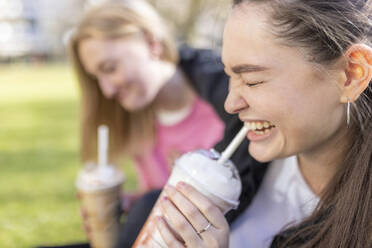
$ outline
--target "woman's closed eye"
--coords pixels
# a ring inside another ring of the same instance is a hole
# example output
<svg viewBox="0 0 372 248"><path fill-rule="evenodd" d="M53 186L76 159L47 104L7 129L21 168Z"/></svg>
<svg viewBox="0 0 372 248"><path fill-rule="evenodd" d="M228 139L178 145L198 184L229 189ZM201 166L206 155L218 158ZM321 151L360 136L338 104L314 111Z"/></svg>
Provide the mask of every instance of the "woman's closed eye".
<svg viewBox="0 0 372 248"><path fill-rule="evenodd" d="M100 70L104 73L107 74L115 72L116 68L116 66L114 65L107 65L109 66L105 66Z"/></svg>
<svg viewBox="0 0 372 248"><path fill-rule="evenodd" d="M263 81L258 81L254 82L245 82L245 85L249 87L253 87L261 84L265 82Z"/></svg>
<svg viewBox="0 0 372 248"><path fill-rule="evenodd" d="M114 73L116 69L116 63L112 62L106 62L102 63L99 67L99 69L102 73L107 74Z"/></svg>

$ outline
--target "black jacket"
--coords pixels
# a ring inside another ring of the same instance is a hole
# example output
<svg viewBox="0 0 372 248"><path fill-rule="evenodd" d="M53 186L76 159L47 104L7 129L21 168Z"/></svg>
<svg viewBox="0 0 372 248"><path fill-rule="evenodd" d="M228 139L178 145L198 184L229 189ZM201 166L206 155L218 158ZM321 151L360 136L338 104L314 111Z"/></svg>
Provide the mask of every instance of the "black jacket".
<svg viewBox="0 0 372 248"><path fill-rule="evenodd" d="M226 127L223 140L216 144L215 149L220 152L224 150L243 125L236 115L230 115L224 109L224 102L227 96L229 79L225 73L221 59L214 51L203 49L193 49L187 46L180 47L180 67L188 78L191 84L200 96L212 105L219 116L224 123ZM248 140L245 140L233 155L231 159L237 167L242 180L243 188L240 198L240 204L237 210L230 211L226 216L230 224L249 206L260 185L267 168L267 163L261 163L255 160L248 152Z"/></svg>

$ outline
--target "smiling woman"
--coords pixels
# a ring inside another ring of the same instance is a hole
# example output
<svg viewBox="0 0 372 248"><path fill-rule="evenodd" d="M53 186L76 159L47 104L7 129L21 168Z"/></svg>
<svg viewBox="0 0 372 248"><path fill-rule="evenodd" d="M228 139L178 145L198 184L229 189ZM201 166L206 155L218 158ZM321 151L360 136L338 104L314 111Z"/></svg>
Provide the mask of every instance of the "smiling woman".
<svg viewBox="0 0 372 248"><path fill-rule="evenodd" d="M169 68L162 68L166 65L158 65L152 66L152 59L149 55L149 50L148 45L144 37L133 37L131 38L120 38L113 40L87 39L80 42L78 52L82 62L85 66L87 73L96 78L103 95L108 99L115 98L124 108L130 112L137 111L149 105L154 99L165 82L162 78L154 78L161 76L170 77L169 73L173 73L174 69L168 64ZM164 71L164 73L157 75L156 70Z"/></svg>
<svg viewBox="0 0 372 248"><path fill-rule="evenodd" d="M134 161L139 185L135 192L126 192L123 201L125 210L129 210L133 202L142 194L150 190L163 187L167 180L171 170L173 161L178 155L194 149L210 148L222 138L223 124L211 107L194 92L189 83L197 84L205 78L202 74L190 79L195 70L190 70L190 53L200 53L190 48L182 48L178 51L172 38L161 18L149 4L140 0L125 0L118 3L107 3L89 11L80 22L70 40L70 53L81 90L82 108L81 128L82 134L81 150L83 162L94 161L96 157L97 126L105 124L110 128L110 138L109 161L114 164L124 157L129 157ZM226 79L225 75L220 74L220 78Z"/></svg>
<svg viewBox="0 0 372 248"><path fill-rule="evenodd" d="M372 57L371 38L372 2L365 0L325 1L313 0L276 1L272 0L235 0L233 9L225 26L222 55L226 73L230 76L229 92L225 104L226 112L237 115L250 129L247 136L249 143L249 154L258 161L271 163L257 193L252 199L247 195L242 195L250 204L232 225L230 230L221 211L191 186L178 184L176 189L164 191L170 196L163 200L163 213L172 224L168 226L161 217L158 221L158 227L169 247L226 247L230 237L230 247L307 247L337 247L341 248L358 247L372 247L372 87ZM206 226L208 230L199 231L198 226Z"/></svg>
<svg viewBox="0 0 372 248"><path fill-rule="evenodd" d="M322 143L327 142L335 144L338 140L337 132L341 134L347 130L342 128L344 124L344 106L340 102L338 82L341 72L335 70L320 78L319 73L311 63L306 60L299 49L295 49L272 42L273 38L263 26L267 18L265 11L259 8L250 6L236 9L226 25L224 37L223 58L228 74L232 76L230 80L230 93L225 103L226 110L231 113L238 113L241 120L250 123L259 123L265 121L276 127L271 129L270 135L265 135L265 139L261 138L259 143L253 142L249 145L249 151L252 156L261 161L270 161L275 158L286 157L303 150L314 151L309 156L316 155L315 148L322 148ZM259 138L256 132L251 131L248 136L252 142ZM236 32L236 27L249 24L249 28L243 28L240 32ZM264 82L260 84L255 83L255 87L247 87L247 82L253 83L258 81ZM304 139L303 130L308 130ZM240 53L243 48L246 53ZM336 146L326 146L332 149ZM246 65L247 62L255 65ZM250 44L247 48L246 44Z"/></svg>

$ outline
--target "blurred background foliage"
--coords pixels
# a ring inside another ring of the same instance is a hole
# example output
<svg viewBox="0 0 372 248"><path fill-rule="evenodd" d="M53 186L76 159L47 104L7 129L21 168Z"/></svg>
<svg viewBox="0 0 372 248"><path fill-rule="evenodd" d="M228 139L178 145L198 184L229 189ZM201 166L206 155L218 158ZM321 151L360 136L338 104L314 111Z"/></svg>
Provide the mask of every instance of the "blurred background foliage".
<svg viewBox="0 0 372 248"><path fill-rule="evenodd" d="M81 227L74 183L80 164L78 146L79 128L79 95L75 79L67 60L65 45L67 34L87 9L106 0L0 0L0 182L0 247L34 247L40 245L57 245L84 241L85 237ZM149 0L165 18L180 42L187 42L199 47L210 47L219 49L224 19L230 7L230 0ZM124 161L122 166L127 175L128 181L125 186L129 190L135 187L134 172L129 165L131 161Z"/></svg>
<svg viewBox="0 0 372 248"><path fill-rule="evenodd" d="M79 20L86 10L109 0L0 0L0 59L6 62L21 58L30 59L58 59L65 58L65 50L63 40L66 40L68 32ZM169 25L180 42L187 42L199 47L219 47L222 34L224 20L230 8L230 0L148 0L162 15ZM112 2L119 2L124 0L110 0Z"/></svg>

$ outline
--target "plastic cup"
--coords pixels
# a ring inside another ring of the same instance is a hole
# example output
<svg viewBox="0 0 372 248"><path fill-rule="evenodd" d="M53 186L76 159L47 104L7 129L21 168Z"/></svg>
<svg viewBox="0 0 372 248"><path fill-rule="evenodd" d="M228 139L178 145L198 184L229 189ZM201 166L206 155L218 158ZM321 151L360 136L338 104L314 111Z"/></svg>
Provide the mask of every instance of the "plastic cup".
<svg viewBox="0 0 372 248"><path fill-rule="evenodd" d="M79 173L76 183L81 206L87 214L86 220L85 220L90 228L90 245L94 248L113 248L117 240L118 232L119 232L122 186L125 180L122 172L117 169L113 166L108 165L102 166L98 166L94 164L87 164Z"/></svg>
<svg viewBox="0 0 372 248"><path fill-rule="evenodd" d="M226 213L232 209L236 209L239 204L238 200L241 192L242 186L240 178L237 169L230 160L226 160L222 163L218 161L221 155L213 150L198 150L196 151L187 153L176 160L172 173L167 183L174 186L181 181L185 182L191 185L207 197L220 208L223 213ZM153 219L156 216L161 215L159 200L155 205L151 213L136 240L133 248L156 247L167 247L155 225ZM165 192L161 192L159 199L165 196Z"/></svg>

